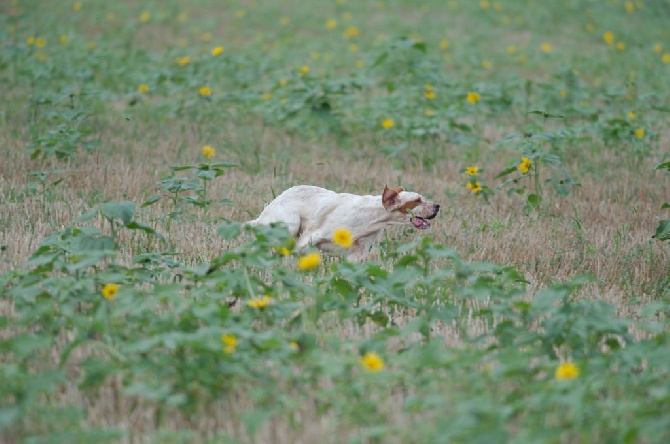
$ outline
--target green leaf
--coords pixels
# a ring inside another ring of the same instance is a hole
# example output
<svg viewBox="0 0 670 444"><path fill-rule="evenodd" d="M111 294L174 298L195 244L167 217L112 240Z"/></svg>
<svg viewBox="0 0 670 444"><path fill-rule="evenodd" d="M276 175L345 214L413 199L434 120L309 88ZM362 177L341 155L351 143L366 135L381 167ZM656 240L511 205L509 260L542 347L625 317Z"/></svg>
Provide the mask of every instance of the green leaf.
<svg viewBox="0 0 670 444"><path fill-rule="evenodd" d="M232 240L238 236L242 230L242 224L235 222L228 222L219 226L217 229L218 234L228 241Z"/></svg>
<svg viewBox="0 0 670 444"><path fill-rule="evenodd" d="M661 220L652 238L655 238L659 240L670 240L670 220Z"/></svg>
<svg viewBox="0 0 670 444"><path fill-rule="evenodd" d="M153 195L149 197L148 197L146 201L140 206L143 208L149 206L157 202L161 199L162 196L160 195Z"/></svg>
<svg viewBox="0 0 670 444"><path fill-rule="evenodd" d="M517 165L513 165L504 170L495 177L495 179L501 178L514 172L517 170Z"/></svg>
<svg viewBox="0 0 670 444"><path fill-rule="evenodd" d="M133 219L135 212L135 204L131 201L123 201L121 202L109 202L103 203L100 207L102 214L109 219L120 219L124 225L128 225Z"/></svg>
<svg viewBox="0 0 670 444"><path fill-rule="evenodd" d="M388 51L384 51L386 52L381 53L375 60L370 67L371 68L373 68L379 65L385 61L388 57L389 54Z"/></svg>
<svg viewBox="0 0 670 444"><path fill-rule="evenodd" d="M77 218L74 221L74 223L80 223L87 222L93 219L98 213L98 209L96 208L91 210L90 210Z"/></svg>
<svg viewBox="0 0 670 444"><path fill-rule="evenodd" d="M670 161L666 161L668 162L664 162L660 163L654 167L654 170L665 169L670 172Z"/></svg>
<svg viewBox="0 0 670 444"><path fill-rule="evenodd" d="M537 194L529 194L527 197L527 201L531 206L535 207L539 205L541 201L541 196Z"/></svg>

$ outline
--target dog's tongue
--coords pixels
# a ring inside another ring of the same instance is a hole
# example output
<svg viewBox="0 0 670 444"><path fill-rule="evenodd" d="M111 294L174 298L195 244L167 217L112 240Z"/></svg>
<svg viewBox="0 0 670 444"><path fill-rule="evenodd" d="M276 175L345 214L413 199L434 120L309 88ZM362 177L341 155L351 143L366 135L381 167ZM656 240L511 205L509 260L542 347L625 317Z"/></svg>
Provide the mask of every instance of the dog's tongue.
<svg viewBox="0 0 670 444"><path fill-rule="evenodd" d="M411 220L411 222L415 228L420 229L426 229L430 227L430 222L424 219L419 217L416 217Z"/></svg>

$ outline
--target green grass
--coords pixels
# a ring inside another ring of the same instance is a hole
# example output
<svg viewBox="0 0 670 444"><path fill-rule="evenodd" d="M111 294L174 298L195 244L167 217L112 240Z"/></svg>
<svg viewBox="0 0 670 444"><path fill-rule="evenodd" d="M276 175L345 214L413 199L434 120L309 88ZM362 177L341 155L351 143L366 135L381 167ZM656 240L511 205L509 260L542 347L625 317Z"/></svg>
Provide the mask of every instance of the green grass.
<svg viewBox="0 0 670 444"><path fill-rule="evenodd" d="M666 442L670 436L667 381L669 324L668 118L670 93L670 43L665 2L583 1L351 1L186 1L53 3L20 0L0 6L0 80L4 99L0 109L0 438L5 442ZM428 233L407 228L388 231L364 263L350 263L338 256L324 258L314 270L300 270L291 240L281 227L242 230L241 225L286 187L304 182L346 192L379 194L385 185L414 189L441 203L443 210ZM556 377L568 362L579 370L573 379ZM371 372L365 362L383 362L383 368ZM216 150L211 159L202 155L205 144Z"/></svg>

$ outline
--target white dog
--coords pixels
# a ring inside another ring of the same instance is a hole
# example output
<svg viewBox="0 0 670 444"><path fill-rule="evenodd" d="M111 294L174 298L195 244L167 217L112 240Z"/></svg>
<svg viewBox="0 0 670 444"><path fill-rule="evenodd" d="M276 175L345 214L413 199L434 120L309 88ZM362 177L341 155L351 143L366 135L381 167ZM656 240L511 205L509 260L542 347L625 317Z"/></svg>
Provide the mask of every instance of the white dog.
<svg viewBox="0 0 670 444"><path fill-rule="evenodd" d="M353 245L347 252L348 259L354 261L362 260L368 252L371 245L377 239L384 228L391 225L410 225L418 229L428 229L431 225L429 220L437 216L441 205L428 201L418 193L406 191L402 188L389 188L385 186L382 195L357 195L345 193L339 193L315 186L300 185L289 188L267 205L258 218L246 223L252 226L282 222L286 224L291 234L297 238L297 249L310 245L325 251L342 251L333 242L334 232L340 228L348 229L352 233Z"/></svg>

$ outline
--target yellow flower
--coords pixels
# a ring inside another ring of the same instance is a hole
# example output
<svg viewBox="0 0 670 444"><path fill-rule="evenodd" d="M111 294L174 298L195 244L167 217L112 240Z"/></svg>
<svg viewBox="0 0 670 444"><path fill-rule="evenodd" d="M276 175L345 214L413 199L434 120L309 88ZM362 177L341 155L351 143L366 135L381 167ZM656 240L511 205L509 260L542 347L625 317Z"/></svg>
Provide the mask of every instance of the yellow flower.
<svg viewBox="0 0 670 444"><path fill-rule="evenodd" d="M235 17L239 19L241 19L245 17L246 13L246 11L242 10L237 10L235 13Z"/></svg>
<svg viewBox="0 0 670 444"><path fill-rule="evenodd" d="M589 24L586 24L585 28L588 33L593 33L595 30L595 25L591 23L587 23Z"/></svg>
<svg viewBox="0 0 670 444"><path fill-rule="evenodd" d="M285 247L280 247L278 250L279 253L283 256L287 256L291 254L291 252L289 248Z"/></svg>
<svg viewBox="0 0 670 444"><path fill-rule="evenodd" d="M608 31L604 33L603 36L604 41L608 44L612 44L612 43L614 40L614 33Z"/></svg>
<svg viewBox="0 0 670 444"><path fill-rule="evenodd" d="M434 87L431 83L427 83L426 85L425 83L424 89L427 91L431 91L435 88Z"/></svg>
<svg viewBox="0 0 670 444"><path fill-rule="evenodd" d="M140 15L140 21L144 23L148 22L150 20L151 16L150 12L146 11L143 11Z"/></svg>
<svg viewBox="0 0 670 444"><path fill-rule="evenodd" d="M321 260L321 257L319 253L315 252L315 253L308 254L300 257L298 264L299 268L304 271L310 270L318 266Z"/></svg>
<svg viewBox="0 0 670 444"><path fill-rule="evenodd" d="M532 161L528 158L526 157L522 157L522 161L519 164L517 168L524 174L528 173L532 165Z"/></svg>
<svg viewBox="0 0 670 444"><path fill-rule="evenodd" d="M507 50L508 54L513 55L517 52L517 50L516 46L512 45L509 45L507 48Z"/></svg>
<svg viewBox="0 0 670 444"><path fill-rule="evenodd" d="M658 43L657 42L654 46L653 51L658 54L659 54L663 51L663 47L662 44Z"/></svg>
<svg viewBox="0 0 670 444"><path fill-rule="evenodd" d="M258 298L250 300L247 303L248 306L252 308L257 308L262 309L266 307L272 300L272 298L266 295L265 294L262 298Z"/></svg>
<svg viewBox="0 0 670 444"><path fill-rule="evenodd" d="M670 63L670 55L669 53L665 53L662 57L661 59L662 63Z"/></svg>
<svg viewBox="0 0 670 444"><path fill-rule="evenodd" d="M288 80L286 79L280 79L279 81L279 85L282 87L286 86L288 84Z"/></svg>
<svg viewBox="0 0 670 444"><path fill-rule="evenodd" d="M235 336L231 334L224 334L222 335L221 336L221 340L224 346L224 352L227 354L233 354L238 344L237 340Z"/></svg>
<svg viewBox="0 0 670 444"><path fill-rule="evenodd" d="M334 231L332 242L344 248L351 248L353 244L353 237L351 232L346 228L339 228Z"/></svg>
<svg viewBox="0 0 670 444"><path fill-rule="evenodd" d="M450 45L450 44L449 40L445 39L441 39L439 43L439 47L440 49L445 50L449 49Z"/></svg>
<svg viewBox="0 0 670 444"><path fill-rule="evenodd" d="M284 16L280 18L279 22L281 26L285 26L289 25L290 21L290 20L288 17Z"/></svg>
<svg viewBox="0 0 670 444"><path fill-rule="evenodd" d="M199 89L199 94L203 97L210 97L212 94L211 88L207 87L208 86L204 86Z"/></svg>
<svg viewBox="0 0 670 444"><path fill-rule="evenodd" d="M108 12L106 15L106 20L109 21L114 21L116 17L115 13L113 12Z"/></svg>
<svg viewBox="0 0 670 444"><path fill-rule="evenodd" d="M384 129L388 129L393 128L395 124L393 119L389 118L385 119L384 119L381 124Z"/></svg>
<svg viewBox="0 0 670 444"><path fill-rule="evenodd" d="M142 84L138 86L138 91L142 93L146 93L149 92L150 89L148 85L144 84Z"/></svg>
<svg viewBox="0 0 670 444"><path fill-rule="evenodd" d="M466 186L469 189L475 194L476 194L482 191L482 189L481 185L479 181L474 181L476 182L468 182Z"/></svg>
<svg viewBox="0 0 670 444"><path fill-rule="evenodd" d="M209 42L212 38L212 34L209 32L207 32L203 34L202 33L201 40L205 42Z"/></svg>
<svg viewBox="0 0 670 444"><path fill-rule="evenodd" d="M218 47L214 47L211 51L212 56L217 56L221 55L224 51L224 48L220 46L216 46Z"/></svg>
<svg viewBox="0 0 670 444"><path fill-rule="evenodd" d="M215 156L216 152L214 148L213 147L209 145L206 145L202 147L202 155L207 158L210 159Z"/></svg>
<svg viewBox="0 0 670 444"><path fill-rule="evenodd" d="M563 89L562 88L559 92L559 94L562 98L566 98L568 95L568 94L567 90Z"/></svg>
<svg viewBox="0 0 670 444"><path fill-rule="evenodd" d="M73 13L74 12L78 12L80 11L82 7L82 3L80 2L75 2L72 6Z"/></svg>
<svg viewBox="0 0 670 444"><path fill-rule="evenodd" d="M502 10L504 6L503 6L502 2L498 1L495 1L493 4L494 9L498 11L500 11Z"/></svg>
<svg viewBox="0 0 670 444"><path fill-rule="evenodd" d="M43 38L37 38L35 41L35 46L38 48L42 48L46 46L46 40Z"/></svg>
<svg viewBox="0 0 670 444"><path fill-rule="evenodd" d="M184 22L188 20L188 13L185 11L181 11L177 16L177 20L180 22Z"/></svg>
<svg viewBox="0 0 670 444"><path fill-rule="evenodd" d="M355 64L356 68L361 69L365 67L365 62L363 60L359 59L358 58L355 62Z"/></svg>
<svg viewBox="0 0 670 444"><path fill-rule="evenodd" d="M482 63L482 67L485 69L490 69L491 67L491 62L487 60L483 60Z"/></svg>
<svg viewBox="0 0 670 444"><path fill-rule="evenodd" d="M118 292L119 286L119 285L113 283L109 283L104 286L101 293L104 298L108 300L114 300Z"/></svg>
<svg viewBox="0 0 670 444"><path fill-rule="evenodd" d="M176 59L176 63L180 66L185 66L189 64L190 62L190 58L189 56L186 56Z"/></svg>
<svg viewBox="0 0 670 444"><path fill-rule="evenodd" d="M552 52L553 50L552 44L544 42L546 43L542 43L540 48L542 52L547 53L547 54Z"/></svg>
<svg viewBox="0 0 670 444"><path fill-rule="evenodd" d="M426 89L424 93L425 97L429 100L433 100L436 98L436 94L434 91Z"/></svg>
<svg viewBox="0 0 670 444"><path fill-rule="evenodd" d="M349 45L349 50L352 52L356 52L360 49L358 44L354 43L353 43Z"/></svg>
<svg viewBox="0 0 670 444"><path fill-rule="evenodd" d="M63 34L59 36L59 42L62 44L67 44L69 40L68 36Z"/></svg>
<svg viewBox="0 0 670 444"><path fill-rule="evenodd" d="M436 115L435 110L428 108L424 110L424 115L428 117L432 117Z"/></svg>
<svg viewBox="0 0 670 444"><path fill-rule="evenodd" d="M267 101L271 99L272 98L272 94L268 92L264 92L266 93L263 93L262 98L263 101Z"/></svg>
<svg viewBox="0 0 670 444"><path fill-rule="evenodd" d="M383 370L385 366L385 364L381 357L375 352L368 352L359 360L365 369L371 372L377 372Z"/></svg>
<svg viewBox="0 0 670 444"><path fill-rule="evenodd" d="M629 13L633 13L635 9L635 8L634 4L630 1L626 1L625 4L625 10Z"/></svg>
<svg viewBox="0 0 670 444"><path fill-rule="evenodd" d="M636 118L636 113L632 111L630 111L627 115L628 119L633 120L637 119Z"/></svg>
<svg viewBox="0 0 670 444"><path fill-rule="evenodd" d="M289 347L294 350L299 350L299 346L298 342L294 341L290 341L292 342L289 342Z"/></svg>
<svg viewBox="0 0 670 444"><path fill-rule="evenodd" d="M482 9L486 10L490 8L490 1L488 0L480 0L479 4Z"/></svg>
<svg viewBox="0 0 670 444"><path fill-rule="evenodd" d="M478 167L474 166L468 166L466 169L466 174L470 176L474 176L479 173L477 172L479 171Z"/></svg>
<svg viewBox="0 0 670 444"><path fill-rule="evenodd" d="M283 104L287 103L288 99L285 97L281 97L280 100L281 103Z"/></svg>
<svg viewBox="0 0 670 444"><path fill-rule="evenodd" d="M359 36L359 29L355 26L350 26L345 29L344 36L347 38L353 38Z"/></svg>
<svg viewBox="0 0 670 444"><path fill-rule="evenodd" d="M331 29L331 30L336 28L337 26L337 20L333 19L328 19L325 24L326 28Z"/></svg>
<svg viewBox="0 0 670 444"><path fill-rule="evenodd" d="M570 380L574 379L578 377L580 373L579 368L575 364L570 362L565 362L567 363L562 363L556 368L555 375L556 380L562 381L563 380Z"/></svg>
<svg viewBox="0 0 670 444"><path fill-rule="evenodd" d="M36 40L36 38L32 36L31 36L26 39L26 44L29 46L31 46L35 44Z"/></svg>
<svg viewBox="0 0 670 444"><path fill-rule="evenodd" d="M615 46L616 50L619 51L624 51L625 49L625 43L621 42L617 42Z"/></svg>
<svg viewBox="0 0 670 444"><path fill-rule="evenodd" d="M95 41L89 41L87 46L88 46L89 51L90 50L92 50L96 48L96 44Z"/></svg>
<svg viewBox="0 0 670 444"><path fill-rule="evenodd" d="M644 128L639 128L635 130L635 137L639 139L640 139L644 138L646 132Z"/></svg>
<svg viewBox="0 0 670 444"><path fill-rule="evenodd" d="M469 103L474 104L478 103L480 101L481 97L479 93L475 92L468 92L467 95L466 99Z"/></svg>
<svg viewBox="0 0 670 444"><path fill-rule="evenodd" d="M307 75L310 71L310 70L309 66L305 65L304 65L299 68L299 74L302 75Z"/></svg>

